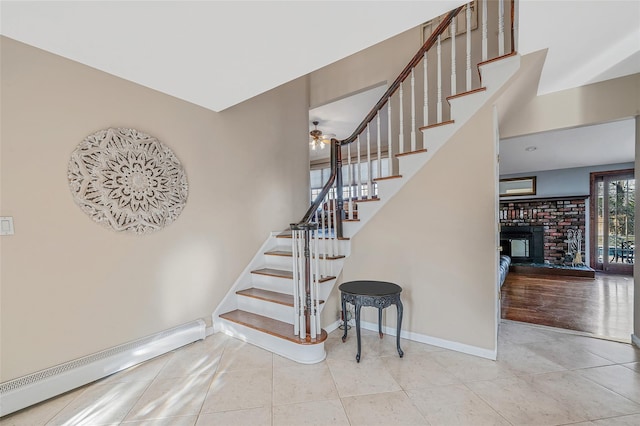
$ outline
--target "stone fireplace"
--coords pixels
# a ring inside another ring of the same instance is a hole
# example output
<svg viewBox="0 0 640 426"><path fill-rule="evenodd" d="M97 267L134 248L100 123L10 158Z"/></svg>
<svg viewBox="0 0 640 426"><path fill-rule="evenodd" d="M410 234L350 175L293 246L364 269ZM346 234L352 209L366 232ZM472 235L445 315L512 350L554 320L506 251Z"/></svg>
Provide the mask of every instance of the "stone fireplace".
<svg viewBox="0 0 640 426"><path fill-rule="evenodd" d="M515 227L504 227L500 234L501 254L510 256L513 263L544 263L544 226L517 226Z"/></svg>
<svg viewBox="0 0 640 426"><path fill-rule="evenodd" d="M510 255L515 263L548 263L554 265L570 265L572 261L567 258L569 248L567 240L569 229L580 230L585 236L586 214L586 200L589 196L551 198L525 199L509 201L502 200L500 204L499 218L501 227L500 238L502 253Z"/></svg>

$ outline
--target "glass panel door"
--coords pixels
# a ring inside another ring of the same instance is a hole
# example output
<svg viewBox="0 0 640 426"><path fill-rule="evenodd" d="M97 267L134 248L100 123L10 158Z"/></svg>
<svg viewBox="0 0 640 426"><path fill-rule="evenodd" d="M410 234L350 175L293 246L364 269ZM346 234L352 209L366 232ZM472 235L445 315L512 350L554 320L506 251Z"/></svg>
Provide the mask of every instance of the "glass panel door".
<svg viewBox="0 0 640 426"><path fill-rule="evenodd" d="M595 206L594 224L595 236L595 269L617 273L632 274L635 250L634 240L635 230L635 217L634 213L635 201L635 180L632 173L611 173L598 175L594 178Z"/></svg>

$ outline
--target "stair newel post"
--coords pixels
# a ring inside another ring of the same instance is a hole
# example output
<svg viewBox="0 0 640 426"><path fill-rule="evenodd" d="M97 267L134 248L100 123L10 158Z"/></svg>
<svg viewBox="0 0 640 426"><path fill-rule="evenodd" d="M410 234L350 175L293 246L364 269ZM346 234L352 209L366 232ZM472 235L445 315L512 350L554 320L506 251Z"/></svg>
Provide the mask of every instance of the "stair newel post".
<svg viewBox="0 0 640 426"><path fill-rule="evenodd" d="M343 209L343 186L342 163L342 147L339 140L332 139L332 163L334 163L336 168L336 207L335 230L335 238L343 238L343 231L342 227L344 214Z"/></svg>
<svg viewBox="0 0 640 426"><path fill-rule="evenodd" d="M310 238L309 226L306 226L303 233L304 235L304 269L305 301L305 322L306 340L311 341L311 314L312 310L311 291L311 280L312 276L311 271L311 267Z"/></svg>

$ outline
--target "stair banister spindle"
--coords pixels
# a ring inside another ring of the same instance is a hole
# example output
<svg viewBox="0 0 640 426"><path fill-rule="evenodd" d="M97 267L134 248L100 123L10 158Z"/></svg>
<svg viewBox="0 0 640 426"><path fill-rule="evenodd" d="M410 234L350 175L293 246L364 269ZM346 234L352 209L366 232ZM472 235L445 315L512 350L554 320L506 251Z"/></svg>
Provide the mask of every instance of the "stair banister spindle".
<svg viewBox="0 0 640 426"><path fill-rule="evenodd" d="M380 114L378 114L376 119L377 123L377 176L378 178L382 177L382 165L381 158L382 160L381 151L381 133L380 118Z"/></svg>
<svg viewBox="0 0 640 426"><path fill-rule="evenodd" d="M519 26L519 1L511 0L511 41L512 51L517 52L518 50Z"/></svg>
<svg viewBox="0 0 640 426"><path fill-rule="evenodd" d="M411 151L416 151L416 126L415 95L415 81L414 68L411 71L411 77L410 81L411 85L411 133L410 135Z"/></svg>
<svg viewBox="0 0 640 426"><path fill-rule="evenodd" d="M312 306L311 301L311 263L309 227L305 227L304 232L304 262L305 260L304 269L305 273L304 278L305 306L305 313L304 317L305 323L305 337L308 341L310 337L311 317L311 310Z"/></svg>
<svg viewBox="0 0 640 426"><path fill-rule="evenodd" d="M332 139L332 145L335 149L337 173L336 180L336 197L337 201L336 212L336 228L335 238L342 238L343 234L342 223L344 217L343 210L344 197L343 196L343 185L342 162L342 147L338 140Z"/></svg>
<svg viewBox="0 0 640 426"><path fill-rule="evenodd" d="M466 4L466 91L468 92L472 90L472 84L471 61L471 3Z"/></svg>
<svg viewBox="0 0 640 426"><path fill-rule="evenodd" d="M309 302L308 307L309 315L309 332L311 341L315 341L317 335L316 324L316 308L315 304L316 294L316 282L319 272L317 267L317 263L316 252L312 249L313 245L310 243L310 261L311 277L309 289Z"/></svg>
<svg viewBox="0 0 640 426"><path fill-rule="evenodd" d="M348 144L354 142L358 136L364 131L368 123L374 118L377 113L399 88L401 84L409 75L412 69L423 59L424 53L430 49L435 43L437 36L443 32L448 26L451 20L463 9L464 4L446 14L444 18L424 43L420 49L409 62L383 95L375 106L371 109L369 113L365 118L349 137L341 141L342 145Z"/></svg>
<svg viewBox="0 0 640 426"><path fill-rule="evenodd" d="M348 219L353 220L354 218L354 203L353 199L354 195L353 193L354 185L354 176L352 164L351 153L351 144L347 144L347 157L349 176L349 188L348 192L349 196L348 203Z"/></svg>
<svg viewBox="0 0 640 426"><path fill-rule="evenodd" d="M362 165L360 157L361 156L360 149L360 135L358 135L358 139L356 142L357 151L358 159L358 198L362 200Z"/></svg>
<svg viewBox="0 0 640 426"><path fill-rule="evenodd" d="M488 18L487 11L487 0L482 1L482 62L486 61L488 58L488 37L487 35L488 31L487 24L488 26L487 19Z"/></svg>
<svg viewBox="0 0 640 426"><path fill-rule="evenodd" d="M404 148L404 116L403 109L404 111L403 104L403 87L402 82L399 87L399 153L404 153L405 149Z"/></svg>
<svg viewBox="0 0 640 426"><path fill-rule="evenodd" d="M368 179L367 186L367 198L371 198L373 196L372 185L372 181L371 152L370 147L371 143L370 138L370 127L368 124L367 128L367 132L366 136L367 142L367 181Z"/></svg>
<svg viewBox="0 0 640 426"><path fill-rule="evenodd" d="M450 28L451 36L451 83L450 94L454 96L457 92L457 82L456 59L456 40L455 42L457 27L456 29L457 22L457 18L454 18L451 22Z"/></svg>
<svg viewBox="0 0 640 426"><path fill-rule="evenodd" d="M439 35L437 39L437 115L436 120L437 118L437 123L441 123L443 121L442 118L442 73L441 42L441 36Z"/></svg>
<svg viewBox="0 0 640 426"><path fill-rule="evenodd" d="M387 137L389 170L390 175L394 176L393 155L393 143L392 139L391 120L391 99L387 103L387 122L388 132Z"/></svg>
<svg viewBox="0 0 640 426"><path fill-rule="evenodd" d="M498 3L498 55L503 56L505 51L505 47L504 14L504 0L499 0Z"/></svg>
<svg viewBox="0 0 640 426"><path fill-rule="evenodd" d="M299 296L298 287L300 278L300 274L297 245L297 232L294 228L296 224L291 224L292 232L292 244L291 242L293 265L293 291L294 313L293 323L294 327L294 335L299 335L300 331L300 325L298 319L300 312Z"/></svg>
<svg viewBox="0 0 640 426"><path fill-rule="evenodd" d="M424 93L423 122L423 126L429 126L429 111L428 88L428 56L426 51L424 52L423 67L423 77L424 85L423 89ZM423 148L426 148L426 141L423 140Z"/></svg>

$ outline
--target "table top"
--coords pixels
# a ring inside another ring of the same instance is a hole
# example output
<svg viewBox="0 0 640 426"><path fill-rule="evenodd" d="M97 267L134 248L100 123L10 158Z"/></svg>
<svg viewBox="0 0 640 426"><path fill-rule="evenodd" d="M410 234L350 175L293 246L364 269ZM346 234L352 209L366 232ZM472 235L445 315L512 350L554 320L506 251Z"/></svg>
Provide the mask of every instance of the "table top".
<svg viewBox="0 0 640 426"><path fill-rule="evenodd" d="M403 289L398 285L393 283L380 281L362 280L358 281L352 281L343 283L338 287L341 292L357 295L376 296L381 296L400 293Z"/></svg>

